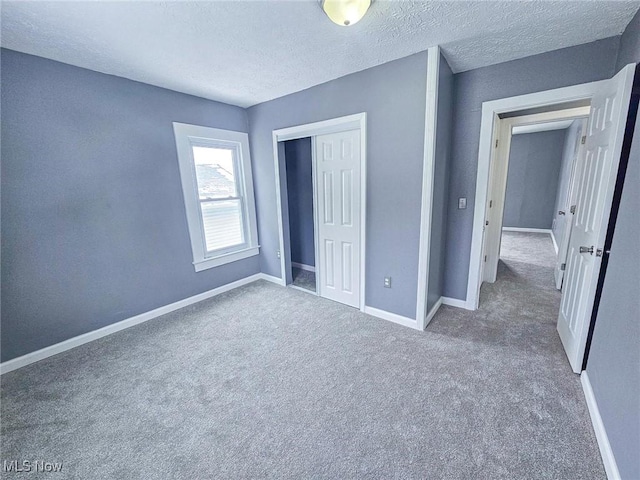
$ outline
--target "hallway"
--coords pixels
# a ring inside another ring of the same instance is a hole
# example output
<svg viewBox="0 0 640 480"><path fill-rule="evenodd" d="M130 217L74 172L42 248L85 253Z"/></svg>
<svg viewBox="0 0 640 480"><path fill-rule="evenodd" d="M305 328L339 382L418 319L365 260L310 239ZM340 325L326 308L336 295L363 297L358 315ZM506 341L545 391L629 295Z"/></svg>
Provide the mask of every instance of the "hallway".
<svg viewBox="0 0 640 480"><path fill-rule="evenodd" d="M557 358L557 362L569 371L569 366L556 331L556 326L561 296L561 292L555 289L553 275L555 255L549 234L510 232L503 232L501 251L497 280L494 284L483 283L480 298L480 308L475 312L446 307L446 318L455 317L456 321L444 320L441 310L426 331L445 331L476 340L494 344L506 344ZM473 328L465 328L466 321L473 322Z"/></svg>
<svg viewBox="0 0 640 480"><path fill-rule="evenodd" d="M528 266L535 266L540 267L539 273L541 274L539 286L543 287L548 286L553 286L553 270L555 265L556 257L552 241L550 237L547 233L534 233L512 232L506 231L502 233L501 252L500 258L502 262L517 267L518 264L523 267Z"/></svg>

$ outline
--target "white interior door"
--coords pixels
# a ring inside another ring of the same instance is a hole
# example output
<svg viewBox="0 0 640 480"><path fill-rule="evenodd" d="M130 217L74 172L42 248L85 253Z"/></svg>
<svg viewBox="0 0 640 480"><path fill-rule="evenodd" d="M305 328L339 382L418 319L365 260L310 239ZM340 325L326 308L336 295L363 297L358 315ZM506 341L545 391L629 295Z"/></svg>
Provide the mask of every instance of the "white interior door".
<svg viewBox="0 0 640 480"><path fill-rule="evenodd" d="M604 244L618 169L635 65L629 65L610 80L599 83L592 101L586 136L585 155L580 156L577 171L578 178L575 213L573 218L567 255L564 285L557 328L573 371L579 373L581 369L602 257L600 250Z"/></svg>
<svg viewBox="0 0 640 480"><path fill-rule="evenodd" d="M360 175L361 165L360 134L358 130L316 136L316 182L318 221L318 244L319 268L317 272L320 296L356 307L360 307L360 230L361 226L360 211Z"/></svg>
<svg viewBox="0 0 640 480"><path fill-rule="evenodd" d="M496 119L496 136L494 140L494 156L490 166L489 182L485 218L483 249L483 265L482 280L491 283L496 281L499 260L506 189L512 125L510 119Z"/></svg>
<svg viewBox="0 0 640 480"><path fill-rule="evenodd" d="M561 235L554 274L557 289L561 290L566 266L567 252L574 218L575 204L578 189L577 184L579 177L577 174L578 159L585 154L585 149L583 148L582 139L586 133L586 122L583 122L583 128L577 131L576 137L574 140L574 152L572 160L570 180L566 200L562 207L565 217L564 223L560 235Z"/></svg>

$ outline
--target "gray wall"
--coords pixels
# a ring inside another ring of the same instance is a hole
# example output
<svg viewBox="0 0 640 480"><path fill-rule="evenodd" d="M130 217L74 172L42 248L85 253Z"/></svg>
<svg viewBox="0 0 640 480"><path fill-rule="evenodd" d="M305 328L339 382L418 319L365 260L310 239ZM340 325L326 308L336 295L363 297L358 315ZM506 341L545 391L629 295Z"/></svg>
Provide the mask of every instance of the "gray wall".
<svg viewBox="0 0 640 480"><path fill-rule="evenodd" d="M640 209L640 120L637 116L630 156L611 248L611 252L587 364L587 370L602 419L622 478L627 480L640 478L640 373L640 323L637 316L640 311L640 256L638 252L638 240L640 236L640 221L637 216ZM622 36L620 53L617 64L618 69L629 63L640 62L640 14L638 12Z"/></svg>
<svg viewBox="0 0 640 480"><path fill-rule="evenodd" d="M367 177L366 260L366 304L415 319L423 153L426 76L426 52L417 54L347 76L249 108L249 115L254 177L261 248L260 257L262 272L280 277L280 263L277 257L278 241L272 134L273 130L367 111ZM383 288L384 276L393 277L393 289Z"/></svg>
<svg viewBox="0 0 640 480"><path fill-rule="evenodd" d="M459 299L466 299L472 230L482 102L507 97L600 80L614 75L619 36L602 40L461 73L454 75L454 120L449 192L447 232L447 250L444 295ZM457 197L468 197L468 209L457 210Z"/></svg>
<svg viewBox="0 0 640 480"><path fill-rule="evenodd" d="M285 284L288 285L293 282L291 259L291 241L289 215L289 208L287 183L286 166L285 142L278 142L279 175L280 189L280 197L282 212L283 238L283 246L284 252L282 252L284 260L285 275L284 276Z"/></svg>
<svg viewBox="0 0 640 480"><path fill-rule="evenodd" d="M304 138L285 142L285 151L289 216L291 251L291 261L315 267L314 227L313 206L313 191L311 138Z"/></svg>
<svg viewBox="0 0 640 480"><path fill-rule="evenodd" d="M636 124L634 138L609 260L587 366L587 370L608 437L623 479L640 479L640 379L640 322L638 317L640 310L640 261L638 251L638 240L640 236L640 221L638 215L640 207L640 117Z"/></svg>
<svg viewBox="0 0 640 480"><path fill-rule="evenodd" d="M258 256L198 273L194 271L172 126L175 121L247 132L247 115L242 109L4 49L1 53L2 151L1 213L2 217L2 362L7 360L259 272Z"/></svg>
<svg viewBox="0 0 640 480"><path fill-rule="evenodd" d="M453 91L453 73L445 58L441 54L439 72L435 162L432 218L430 244L429 274L427 302L427 314L442 295L444 279L446 236L447 206L449 178L449 170L451 142Z"/></svg>
<svg viewBox="0 0 640 480"><path fill-rule="evenodd" d="M565 130L557 130L533 133L513 135L509 159L503 221L503 227L509 227L551 229L554 216L554 207L557 194L565 137Z"/></svg>
<svg viewBox="0 0 640 480"><path fill-rule="evenodd" d="M639 10L628 25L620 39L620 44L617 56L616 67L616 71L618 71L629 63L636 63L640 62L640 10Z"/></svg>
<svg viewBox="0 0 640 480"><path fill-rule="evenodd" d="M583 125L588 120L584 119L578 119L573 121L570 127L565 130L565 137L560 170L560 174L554 208L554 220L552 228L553 234L559 247L561 242L566 220L570 215L569 211L570 205L567 203L575 152L579 145L582 134ZM560 210L565 211L565 215L557 214Z"/></svg>

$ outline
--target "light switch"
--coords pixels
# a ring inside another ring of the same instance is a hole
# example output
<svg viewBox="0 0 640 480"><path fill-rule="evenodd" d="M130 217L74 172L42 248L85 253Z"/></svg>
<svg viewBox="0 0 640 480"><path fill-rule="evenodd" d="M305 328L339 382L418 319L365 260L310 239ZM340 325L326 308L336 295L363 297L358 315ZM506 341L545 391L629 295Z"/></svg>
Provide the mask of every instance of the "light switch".
<svg viewBox="0 0 640 480"><path fill-rule="evenodd" d="M467 200L465 197L461 197L458 201L458 209L466 209L467 205Z"/></svg>

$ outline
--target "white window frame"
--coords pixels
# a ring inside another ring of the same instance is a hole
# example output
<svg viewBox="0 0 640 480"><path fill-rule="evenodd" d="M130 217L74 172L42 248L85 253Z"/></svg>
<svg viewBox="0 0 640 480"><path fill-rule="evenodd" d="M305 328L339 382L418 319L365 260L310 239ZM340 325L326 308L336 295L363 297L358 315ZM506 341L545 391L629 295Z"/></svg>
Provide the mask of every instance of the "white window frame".
<svg viewBox="0 0 640 480"><path fill-rule="evenodd" d="M248 135L246 133L173 122L180 174L193 256L193 264L196 272L219 266L259 254L255 203ZM245 243L238 246L226 248L213 252L207 252L197 184L195 164L192 146L234 149L237 157L236 185L242 198L243 224Z"/></svg>

